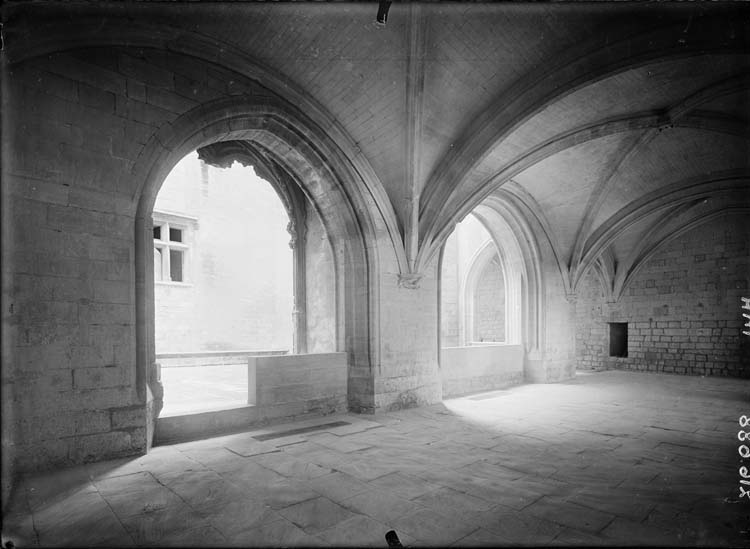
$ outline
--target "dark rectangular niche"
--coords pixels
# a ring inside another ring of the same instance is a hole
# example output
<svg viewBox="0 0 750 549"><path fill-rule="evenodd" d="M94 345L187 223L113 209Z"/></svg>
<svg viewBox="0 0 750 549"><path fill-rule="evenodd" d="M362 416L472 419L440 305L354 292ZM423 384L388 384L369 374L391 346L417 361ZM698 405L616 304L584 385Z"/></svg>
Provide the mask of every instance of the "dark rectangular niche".
<svg viewBox="0 0 750 549"><path fill-rule="evenodd" d="M609 357L627 357L628 339L628 324L625 322L614 322L609 324Z"/></svg>

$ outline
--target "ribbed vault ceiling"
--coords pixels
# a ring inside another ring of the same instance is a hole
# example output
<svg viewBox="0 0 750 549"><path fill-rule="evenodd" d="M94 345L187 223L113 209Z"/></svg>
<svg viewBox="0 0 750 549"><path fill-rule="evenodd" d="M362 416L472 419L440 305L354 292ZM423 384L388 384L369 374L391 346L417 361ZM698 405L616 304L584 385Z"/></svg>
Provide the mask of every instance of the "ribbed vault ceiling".
<svg viewBox="0 0 750 549"><path fill-rule="evenodd" d="M6 39L9 59L22 58L25 50L65 49L66 43L44 45L45 30L90 20L90 40L105 39L110 26L123 34L122 20L158 28L165 42L179 43L181 36L200 36L217 49L206 53L221 65L223 47L244 52L248 77L260 66L300 92L342 129L365 158L392 205L404 241L416 233L423 265L432 257L451 227L497 187L512 180L530 194L549 228L561 260L575 270L587 239L630 203L670 185L693 184L726 172L748 175L748 126L750 119L750 47L747 6L712 3L527 4L483 3L393 3L386 28L375 26L375 3L263 2L190 4L110 4L19 5L8 11L15 23ZM620 265L659 217L655 213L633 225L607 252ZM419 201L419 219L410 219L410 202Z"/></svg>

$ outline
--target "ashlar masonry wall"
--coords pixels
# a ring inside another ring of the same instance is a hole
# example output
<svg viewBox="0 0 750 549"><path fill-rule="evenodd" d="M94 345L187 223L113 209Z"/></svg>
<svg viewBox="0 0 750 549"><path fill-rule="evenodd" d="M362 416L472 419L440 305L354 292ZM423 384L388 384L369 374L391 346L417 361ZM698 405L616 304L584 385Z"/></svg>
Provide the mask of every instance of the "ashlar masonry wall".
<svg viewBox="0 0 750 549"><path fill-rule="evenodd" d="M486 266L477 285L474 298L474 329L473 340L483 342L499 342L505 340L505 287L502 269L496 258Z"/></svg>
<svg viewBox="0 0 750 549"><path fill-rule="evenodd" d="M750 296L750 233L746 220L739 215L728 215L695 228L665 245L646 263L618 301L614 303L607 303L595 274L589 273L583 282L577 301L576 352L578 369L616 369L683 374L750 377L750 337L742 334L741 296ZM609 322L622 322L628 325L627 357L609 357Z"/></svg>
<svg viewBox="0 0 750 549"><path fill-rule="evenodd" d="M10 313L2 319L11 346L4 357L4 387L12 387L10 414L12 425L7 425L10 436L3 439L3 454L13 455L19 472L144 452L148 444L146 404L137 390L134 260L134 223L137 191L132 169L143 148L157 129L200 103L229 95L231 86L250 95L264 90L248 80L217 68L210 72L198 62L167 52L91 48L46 56L8 67L3 112L13 113L3 157L3 205L13 217L9 220L15 239L3 247L4 280L13 289Z"/></svg>

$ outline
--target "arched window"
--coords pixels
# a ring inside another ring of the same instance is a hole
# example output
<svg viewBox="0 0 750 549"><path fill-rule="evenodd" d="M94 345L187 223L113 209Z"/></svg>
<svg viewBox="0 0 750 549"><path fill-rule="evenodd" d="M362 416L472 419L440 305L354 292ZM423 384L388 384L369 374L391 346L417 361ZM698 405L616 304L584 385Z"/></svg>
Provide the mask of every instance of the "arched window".
<svg viewBox="0 0 750 549"><path fill-rule="evenodd" d="M463 346L486 342L506 342L506 283L503 264L503 259L489 233L475 217L469 216L457 226L444 245L441 268L441 343L443 347Z"/></svg>
<svg viewBox="0 0 750 549"><path fill-rule="evenodd" d="M505 342L505 282L499 255L495 253L490 260L486 263L477 280L476 285L473 290L473 333L470 338L474 342Z"/></svg>
<svg viewBox="0 0 750 549"><path fill-rule="evenodd" d="M488 224L478 214L471 214L459 224L445 242L440 259L440 364L444 398L495 389L522 382L524 378L525 349L522 340L523 267L515 239L507 233L498 232L498 224Z"/></svg>

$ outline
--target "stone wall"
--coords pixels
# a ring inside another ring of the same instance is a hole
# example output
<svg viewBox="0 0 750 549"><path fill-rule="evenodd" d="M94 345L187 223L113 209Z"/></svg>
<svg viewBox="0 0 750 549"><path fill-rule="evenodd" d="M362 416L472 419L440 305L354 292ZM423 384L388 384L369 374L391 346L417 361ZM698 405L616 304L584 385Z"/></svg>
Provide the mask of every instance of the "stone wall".
<svg viewBox="0 0 750 549"><path fill-rule="evenodd" d="M3 245L3 271L13 296L4 318L3 388L12 388L12 410L6 415L12 422L2 443L14 454L19 472L143 452L147 447L145 380L136 380L135 269L135 215L139 190L132 171L145 145L157 130L200 103L228 95L230 87L252 96L264 89L241 76L164 51L91 48L46 56L6 68L3 113L13 113L14 120L3 140L3 205L9 213L14 237L12 246Z"/></svg>
<svg viewBox="0 0 750 549"><path fill-rule="evenodd" d="M298 417L308 415L325 415L346 410L347 402L347 353L321 353L319 354L307 354L248 358L248 387L249 403L259 408L258 413L260 419L277 419L283 417Z"/></svg>
<svg viewBox="0 0 750 549"><path fill-rule="evenodd" d="M329 240L319 216L310 207L307 217L307 228L305 241L306 277L306 299L307 353L331 352L337 350L336 333L336 288L334 259Z"/></svg>
<svg viewBox="0 0 750 549"><path fill-rule="evenodd" d="M607 303L594 273L588 274L580 290L576 308L576 350L578 369L617 369L684 374L750 377L750 337L742 335L741 297L750 295L748 288L750 281L749 233L746 219L738 215L721 218L697 227L667 244L648 260L617 302ZM609 357L608 322L626 322L628 326L628 357Z"/></svg>
<svg viewBox="0 0 750 549"><path fill-rule="evenodd" d="M437 280L437 258L426 270L418 289L399 287L397 274L382 276L380 292L380 362L375 380L375 408L388 411L439 402L442 396L442 390L438 365Z"/></svg>
<svg viewBox="0 0 750 549"><path fill-rule="evenodd" d="M454 397L476 392L498 389L524 382L524 348L520 345L494 344L496 345L480 345L465 347L450 347L441 349L441 370L444 398Z"/></svg>

